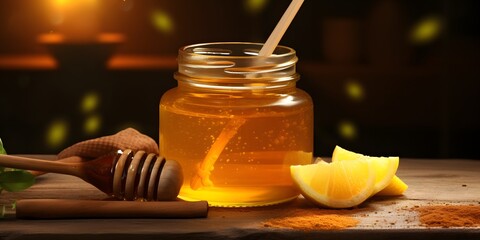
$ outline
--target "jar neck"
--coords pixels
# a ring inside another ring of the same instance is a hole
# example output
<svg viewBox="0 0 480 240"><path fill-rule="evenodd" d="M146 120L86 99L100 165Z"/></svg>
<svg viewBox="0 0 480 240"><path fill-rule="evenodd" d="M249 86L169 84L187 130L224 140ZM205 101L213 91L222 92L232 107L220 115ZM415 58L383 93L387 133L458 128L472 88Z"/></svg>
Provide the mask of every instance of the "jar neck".
<svg viewBox="0 0 480 240"><path fill-rule="evenodd" d="M296 72L296 63L298 59L293 49L279 45L271 56L265 57L258 56L258 53L263 45L258 43L252 43L228 42L226 43L210 43L191 45L180 49L178 57L178 71L174 76L177 81L180 88L196 89L202 91L224 91L233 92L256 91L279 91L294 88L299 76Z"/></svg>

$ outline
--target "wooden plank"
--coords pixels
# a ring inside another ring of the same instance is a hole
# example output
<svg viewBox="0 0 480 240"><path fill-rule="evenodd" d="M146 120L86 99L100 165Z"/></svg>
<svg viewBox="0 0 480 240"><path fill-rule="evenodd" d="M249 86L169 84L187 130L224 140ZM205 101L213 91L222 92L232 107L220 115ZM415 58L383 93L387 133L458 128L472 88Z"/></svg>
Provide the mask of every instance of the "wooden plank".
<svg viewBox="0 0 480 240"><path fill-rule="evenodd" d="M190 238L203 239L316 239L383 239L392 237L414 239L437 238L480 239L480 227L472 228L429 228L421 225L415 207L427 205L444 204L480 205L480 161L458 160L424 160L402 159L398 174L410 187L403 197L374 197L352 211L350 215L359 220L359 224L355 227L339 231L330 231L324 230L306 231L265 227L264 222L273 218L290 216L294 211L316 211L320 209L301 197L289 203L269 207L232 209L228 208L211 208L207 219L84 219L62 220L18 220L11 215L0 221L0 238L17 239L33 239L37 238L64 239L79 238L98 239L106 237L120 239L143 238L160 239L186 239ZM14 199L39 198L103 199L105 195L77 178L52 174L48 174L38 178L38 184L23 192L15 193L1 193L0 203L7 203Z"/></svg>

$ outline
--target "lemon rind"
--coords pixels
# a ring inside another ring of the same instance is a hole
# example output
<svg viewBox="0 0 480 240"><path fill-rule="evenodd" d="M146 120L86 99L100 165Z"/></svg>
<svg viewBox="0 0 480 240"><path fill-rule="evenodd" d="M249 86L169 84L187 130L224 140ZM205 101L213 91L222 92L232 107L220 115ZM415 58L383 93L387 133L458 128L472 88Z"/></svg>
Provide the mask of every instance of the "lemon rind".
<svg viewBox="0 0 480 240"><path fill-rule="evenodd" d="M336 208L349 208L357 206L362 203L369 198L372 194L374 190L375 176L375 171L372 165L369 162L368 166L367 181L365 185L371 187L367 187L362 191L358 193L354 196L348 199L344 200L335 199L331 198L326 195L320 194L307 184L297 184L305 180L301 178L297 171L303 167L310 167L310 165L297 165L291 166L291 174L297 187L305 198L323 207ZM325 162L320 162L320 164L330 164Z"/></svg>

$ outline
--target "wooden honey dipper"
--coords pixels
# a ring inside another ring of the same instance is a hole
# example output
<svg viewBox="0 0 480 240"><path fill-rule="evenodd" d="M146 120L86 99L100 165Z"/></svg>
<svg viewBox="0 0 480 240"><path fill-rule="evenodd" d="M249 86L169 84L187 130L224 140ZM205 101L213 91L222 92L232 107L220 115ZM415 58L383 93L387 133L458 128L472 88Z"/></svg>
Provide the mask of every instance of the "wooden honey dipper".
<svg viewBox="0 0 480 240"><path fill-rule="evenodd" d="M33 170L77 176L107 194L119 199L128 200L133 200L140 199L150 201L164 201L175 200L178 194L183 181L183 175L181 167L175 160L167 160L152 153L148 154L144 151L138 151L135 153L131 150L119 150L89 161L82 161L81 157L76 156L60 159L67 162L59 162L7 155L0 155L0 166L29 170Z"/></svg>

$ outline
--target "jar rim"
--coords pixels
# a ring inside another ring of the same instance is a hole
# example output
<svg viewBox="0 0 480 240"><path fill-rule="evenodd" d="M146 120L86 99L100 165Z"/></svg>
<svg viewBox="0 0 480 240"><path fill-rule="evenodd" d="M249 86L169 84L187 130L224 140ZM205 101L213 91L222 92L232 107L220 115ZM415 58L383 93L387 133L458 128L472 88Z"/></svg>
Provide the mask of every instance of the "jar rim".
<svg viewBox="0 0 480 240"><path fill-rule="evenodd" d="M224 59L239 58L253 59L264 58L280 58L285 57L292 56L296 55L296 51L292 48L282 45L278 45L272 55L263 57L259 57L258 54L260 50L264 44L255 42L208 42L206 43L200 43L184 46L179 49L179 55L199 56L206 57L211 56L217 58L226 58ZM232 46L249 46L255 48L248 48L236 49L237 51L232 51ZM243 53L243 55L239 55L238 53ZM222 49L221 46L226 46ZM224 48L228 46L231 48Z"/></svg>
<svg viewBox="0 0 480 240"><path fill-rule="evenodd" d="M187 84L199 88L238 90L242 91L261 88L266 89L273 89L294 86L299 77L296 71L295 65L298 60L295 50L291 48L283 46L277 46L273 54L266 57L257 55L263 46L263 43L242 42L214 42L212 43L202 43L190 45L180 48L177 60L178 64L178 70L173 77L183 84Z"/></svg>

